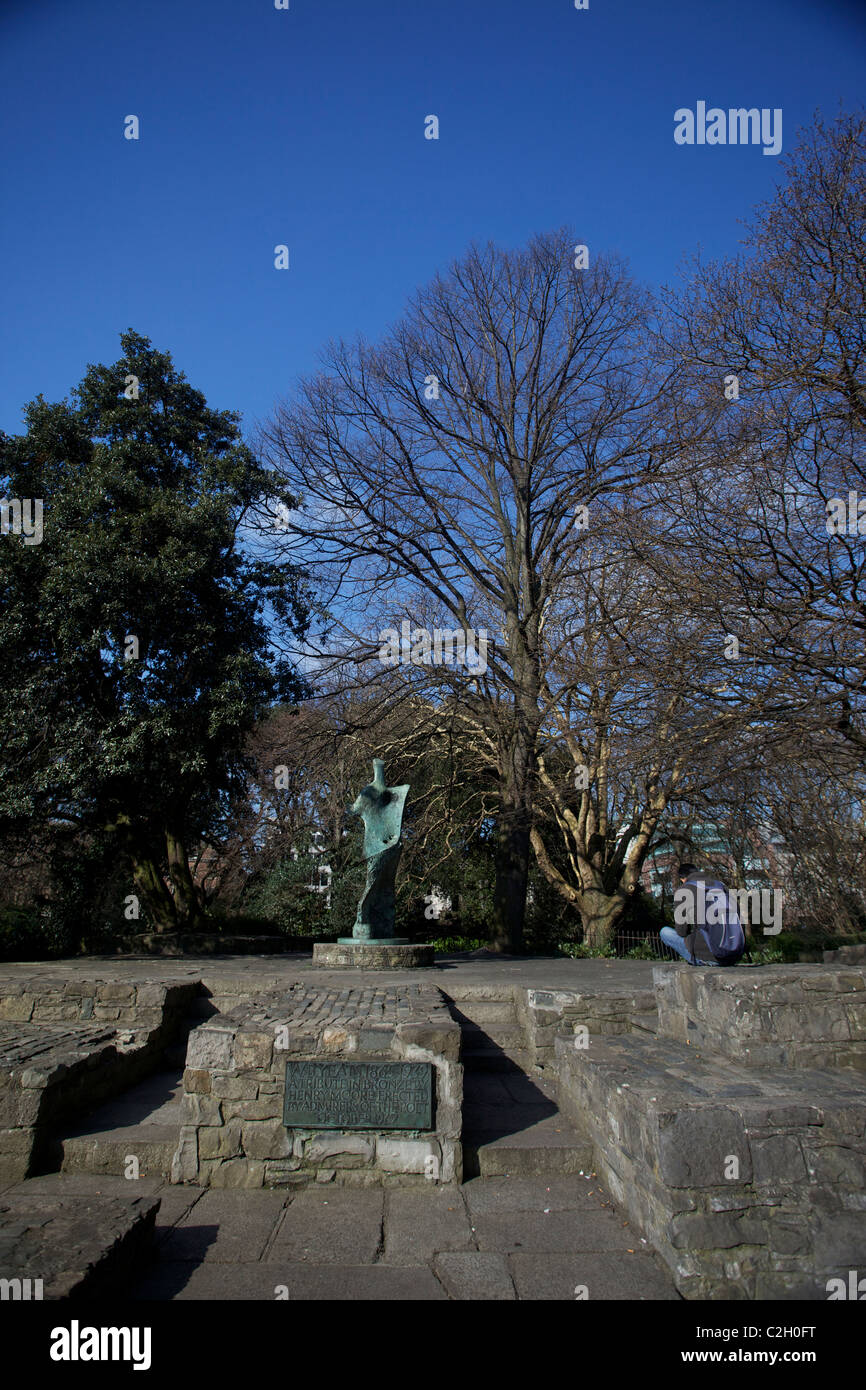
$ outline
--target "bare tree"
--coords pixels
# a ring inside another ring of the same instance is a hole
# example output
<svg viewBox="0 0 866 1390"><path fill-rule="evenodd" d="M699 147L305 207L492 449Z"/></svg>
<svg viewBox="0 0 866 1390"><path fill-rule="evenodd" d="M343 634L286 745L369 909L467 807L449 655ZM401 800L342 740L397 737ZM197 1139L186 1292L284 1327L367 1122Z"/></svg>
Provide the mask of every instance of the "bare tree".
<svg viewBox="0 0 866 1390"><path fill-rule="evenodd" d="M315 560L323 581L326 640L308 657L329 671L374 685L382 706L420 694L435 701L449 698L496 773L498 848L493 937L500 950L521 948L541 731L546 717L544 620L547 612L580 567L585 538L578 509L636 488L664 449L652 412L660 391L644 350L651 305L615 260L594 256L591 267L578 268L573 237L563 233L536 238L520 252L478 247L416 295L407 315L378 347L338 344L330 349L323 371L303 384L296 402L282 405L263 432L263 447L282 485L301 500L286 522L282 547ZM410 625L491 636L484 659L382 666L382 634L406 620Z"/></svg>
<svg viewBox="0 0 866 1390"><path fill-rule="evenodd" d="M695 418L703 421L689 443L697 466L654 499L655 514L667 516L666 540L639 546L643 558L691 611L702 614L731 646L726 698L764 729L770 750L795 732L842 770L861 760L866 746L866 334L866 119L861 112L826 123L818 117L787 162L788 181L759 213L746 238L746 254L720 264L698 266L689 287L670 305L677 327L667 347L682 361L684 388Z"/></svg>

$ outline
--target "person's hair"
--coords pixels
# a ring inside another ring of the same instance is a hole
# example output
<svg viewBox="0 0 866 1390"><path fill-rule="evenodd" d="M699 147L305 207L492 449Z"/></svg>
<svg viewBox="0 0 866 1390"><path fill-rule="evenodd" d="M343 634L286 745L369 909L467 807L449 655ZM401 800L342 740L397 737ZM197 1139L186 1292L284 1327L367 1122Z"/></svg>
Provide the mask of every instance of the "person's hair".
<svg viewBox="0 0 866 1390"><path fill-rule="evenodd" d="M677 870L677 876L681 878L686 878L697 871L696 867L690 863L679 863Z"/></svg>

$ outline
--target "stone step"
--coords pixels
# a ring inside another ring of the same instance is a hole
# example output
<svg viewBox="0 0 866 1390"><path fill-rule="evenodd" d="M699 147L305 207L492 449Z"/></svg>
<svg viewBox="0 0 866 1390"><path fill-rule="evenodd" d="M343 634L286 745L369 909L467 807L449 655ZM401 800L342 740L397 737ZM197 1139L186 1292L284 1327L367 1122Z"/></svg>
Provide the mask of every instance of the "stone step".
<svg viewBox="0 0 866 1390"><path fill-rule="evenodd" d="M57 1187L46 1191L44 1180L36 1177L5 1190L0 1199L0 1278L11 1283L5 1295L25 1301L110 1298L140 1271L151 1255L159 1197L137 1196L134 1182L125 1193L80 1194Z"/></svg>
<svg viewBox="0 0 866 1390"><path fill-rule="evenodd" d="M489 1023L501 1023L514 1025L517 1021L514 1003L511 999L500 1000L462 1000L452 1002L452 1013L462 1024L471 1023L484 1027Z"/></svg>
<svg viewBox="0 0 866 1390"><path fill-rule="evenodd" d="M124 1175L131 1155L137 1158L139 1177L168 1176L179 1136L181 1112L182 1074L173 1071L157 1073L98 1109L73 1131L59 1141L62 1152L61 1172Z"/></svg>
<svg viewBox="0 0 866 1390"><path fill-rule="evenodd" d="M513 986L503 982L493 983L474 983L455 981L449 978L446 987L442 985L443 991L448 999L462 1008L464 1003L477 1002L496 1002L513 1003L515 990Z"/></svg>
<svg viewBox="0 0 866 1390"><path fill-rule="evenodd" d="M531 1068L531 1060L529 1052L523 1047L501 1047L495 1044L488 1043L468 1047L464 1046L461 1053L461 1059L466 1071L483 1072L528 1072Z"/></svg>
<svg viewBox="0 0 866 1390"><path fill-rule="evenodd" d="M468 1072L464 1074L463 1143L464 1176L542 1175L549 1173L568 1174L591 1170L592 1148L588 1140L581 1138L560 1112L552 1083L530 1075L516 1067L511 1071L494 1074Z"/></svg>
<svg viewBox="0 0 866 1390"><path fill-rule="evenodd" d="M591 1171L594 1152L589 1141L582 1141L563 1121L561 1133L542 1131L539 1126L512 1136L463 1135L464 1178L507 1176L542 1176L546 1174L570 1175Z"/></svg>
<svg viewBox="0 0 866 1390"><path fill-rule="evenodd" d="M464 1052L488 1049L492 1044L505 1049L520 1050L525 1048L526 1043L524 1031L515 1021L510 1023L486 1023L482 1026L474 1023L461 1025L462 1043Z"/></svg>

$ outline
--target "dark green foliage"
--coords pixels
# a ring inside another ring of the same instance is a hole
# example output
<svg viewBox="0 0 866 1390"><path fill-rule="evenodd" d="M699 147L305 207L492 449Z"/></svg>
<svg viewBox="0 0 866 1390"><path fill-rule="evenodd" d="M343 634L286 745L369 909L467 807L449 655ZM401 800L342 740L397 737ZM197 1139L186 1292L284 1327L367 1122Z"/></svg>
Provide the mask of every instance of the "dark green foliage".
<svg viewBox="0 0 866 1390"><path fill-rule="evenodd" d="M114 854L133 866L126 891L138 893L156 929L192 922L199 913L198 895L188 874L187 852L219 826L244 788L244 742L258 714L274 699L296 698L304 684L270 650L267 609L300 633L307 622L303 578L287 565L259 559L240 543L245 522L273 495L272 480L241 442L238 415L212 410L165 355L132 331L121 336L123 357L112 366L91 366L71 400L51 405L40 396L25 410L27 433L1 442L0 474L7 496L44 499L44 539L37 546L4 536L0 553L0 832L29 823L64 823L89 836L110 836ZM138 381L138 399L125 399L124 388L133 375ZM173 897L164 888L166 867L175 886Z"/></svg>

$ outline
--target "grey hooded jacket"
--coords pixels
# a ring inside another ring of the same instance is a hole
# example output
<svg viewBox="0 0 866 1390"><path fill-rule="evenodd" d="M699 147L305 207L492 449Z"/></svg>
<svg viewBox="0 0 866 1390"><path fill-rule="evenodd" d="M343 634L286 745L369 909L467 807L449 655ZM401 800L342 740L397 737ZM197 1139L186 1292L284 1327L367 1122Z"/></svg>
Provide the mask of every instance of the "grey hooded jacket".
<svg viewBox="0 0 866 1390"><path fill-rule="evenodd" d="M697 924L699 920L699 896L696 885L703 884L705 889L720 888L726 891L725 885L701 872L696 872L689 875L685 882L677 891L678 895L675 901L683 901L683 895L688 892L693 900L690 911L684 914L680 911L677 915L685 915L689 920L679 924L675 919L675 930L684 940L685 946L694 956L697 961L709 962L715 960L705 932L699 925L692 926L689 922Z"/></svg>

